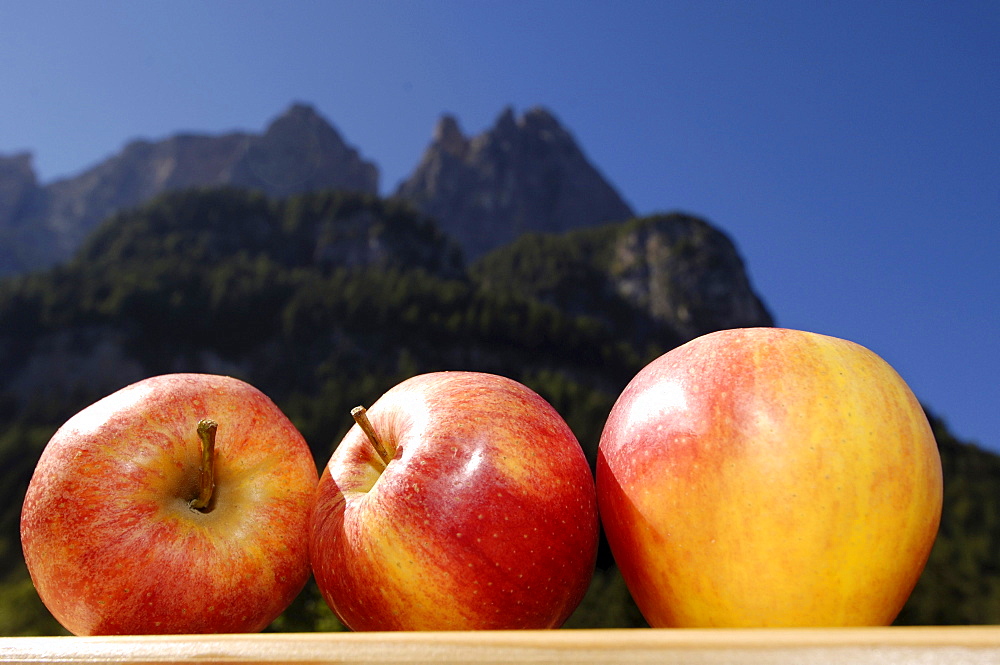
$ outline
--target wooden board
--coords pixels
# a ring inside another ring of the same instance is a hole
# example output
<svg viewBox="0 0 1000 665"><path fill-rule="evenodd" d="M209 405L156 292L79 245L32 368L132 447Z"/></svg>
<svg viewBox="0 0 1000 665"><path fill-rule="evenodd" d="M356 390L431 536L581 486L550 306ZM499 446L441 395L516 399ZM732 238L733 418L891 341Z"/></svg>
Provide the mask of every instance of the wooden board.
<svg viewBox="0 0 1000 665"><path fill-rule="evenodd" d="M763 664L927 664L1000 663L1000 627L959 627L830 629L674 630L669 629L406 633L332 633L239 635L0 638L0 662L81 663L111 662L134 663L468 663L479 665L494 663L687 663L701 665L718 663Z"/></svg>

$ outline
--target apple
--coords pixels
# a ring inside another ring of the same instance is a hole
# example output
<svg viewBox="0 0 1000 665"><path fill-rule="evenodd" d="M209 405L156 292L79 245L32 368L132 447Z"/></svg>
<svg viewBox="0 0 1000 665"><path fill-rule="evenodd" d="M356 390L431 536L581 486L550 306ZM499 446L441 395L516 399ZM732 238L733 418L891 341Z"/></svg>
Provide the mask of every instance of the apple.
<svg viewBox="0 0 1000 665"><path fill-rule="evenodd" d="M411 377L388 391L368 409L354 409L356 424L347 432L321 475L312 525L311 556L316 583L328 604L346 626L354 630L431 630L553 628L562 624L581 601L594 572L599 528L593 474L579 443L561 416L540 396L515 380L479 372L436 372Z"/></svg>
<svg viewBox="0 0 1000 665"><path fill-rule="evenodd" d="M64 628L77 635L232 632L261 631L290 604L309 578L308 525L319 475L309 447L296 428L269 398L251 385L233 378L202 374L173 374L149 378L124 388L85 408L60 427L44 449L29 485L21 514L21 540L29 572L42 601Z"/></svg>
<svg viewBox="0 0 1000 665"><path fill-rule="evenodd" d="M601 436L596 473L601 518L613 556L642 614L653 627L835 626L889 625L905 603L923 569L937 533L942 505L942 470L935 439L920 404L901 377L880 356L853 342L808 332L768 328L717 331L688 342L653 361L632 379L613 407Z"/></svg>

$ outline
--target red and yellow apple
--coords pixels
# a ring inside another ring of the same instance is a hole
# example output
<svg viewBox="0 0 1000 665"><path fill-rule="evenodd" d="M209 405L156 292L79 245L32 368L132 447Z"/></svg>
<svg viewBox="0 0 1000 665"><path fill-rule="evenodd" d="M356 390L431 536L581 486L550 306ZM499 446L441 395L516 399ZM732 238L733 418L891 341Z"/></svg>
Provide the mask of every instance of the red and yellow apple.
<svg viewBox="0 0 1000 665"><path fill-rule="evenodd" d="M234 378L200 374L173 374L146 379L105 397L68 420L52 437L42 454L28 488L21 516L21 537L26 563L41 599L61 624L76 635L171 633L246 632L262 630L291 603L309 578L308 523L319 476L312 456L301 434L270 399L254 387Z"/></svg>
<svg viewBox="0 0 1000 665"><path fill-rule="evenodd" d="M622 393L608 418L598 450L597 487L602 521L616 562L640 610L653 627L886 625L893 621L913 589L936 538L942 503L942 471L936 443L921 406L901 377L878 355L853 342L802 331L763 328L730 330L705 335L662 355L639 372Z"/></svg>
<svg viewBox="0 0 1000 665"><path fill-rule="evenodd" d="M544 399L520 383L495 375L472 372L438 372L412 377L388 391L367 410L355 409L356 423L343 438L321 476L312 527L311 556L316 582L327 602L345 625L354 630L425 630L551 628L560 626L581 601L594 572L599 525L593 476L580 445L565 421Z"/></svg>

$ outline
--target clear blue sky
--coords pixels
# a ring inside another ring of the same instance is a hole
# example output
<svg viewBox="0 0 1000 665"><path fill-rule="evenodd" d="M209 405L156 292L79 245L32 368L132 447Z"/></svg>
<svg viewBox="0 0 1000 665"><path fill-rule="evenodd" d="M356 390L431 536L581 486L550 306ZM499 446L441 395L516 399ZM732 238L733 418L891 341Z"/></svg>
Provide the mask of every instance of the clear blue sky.
<svg viewBox="0 0 1000 665"><path fill-rule="evenodd" d="M364 156L380 165L383 190L389 191L414 168L441 113L454 113L468 134L488 128L504 107L548 107L574 135L587 155L640 214L681 209L704 217L731 235L747 263L751 278L781 325L845 337L871 348L893 364L923 401L945 418L959 436L1000 451L1000 2L771 1L570 1L338 2L174 1L42 2L0 2L0 154L31 150L42 183L77 173L139 138L158 139L180 131L215 133L235 129L258 131L296 100L313 104Z"/></svg>

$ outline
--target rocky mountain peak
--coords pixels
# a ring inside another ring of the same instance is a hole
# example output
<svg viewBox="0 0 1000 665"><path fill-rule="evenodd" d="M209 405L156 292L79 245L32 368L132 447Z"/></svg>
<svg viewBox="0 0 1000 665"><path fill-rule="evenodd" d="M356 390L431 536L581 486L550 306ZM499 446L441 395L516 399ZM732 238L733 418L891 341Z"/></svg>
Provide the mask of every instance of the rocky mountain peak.
<svg viewBox="0 0 1000 665"><path fill-rule="evenodd" d="M474 259L497 247L508 243L527 231L560 232L634 217L630 207L589 161L572 137L551 113L542 108L531 109L518 118L509 106L499 115L493 127L470 139L464 136L453 118L447 116L439 120L431 143L413 174L398 187L396 195L410 201L425 214L435 219L444 231L459 241L468 258Z"/></svg>
<svg viewBox="0 0 1000 665"><path fill-rule="evenodd" d="M280 197L332 187L375 194L378 190L378 169L374 164L361 159L357 151L346 144L334 127L307 104L295 104L271 123L263 135L248 137L244 152L234 166L230 184L261 190L270 195Z"/></svg>
<svg viewBox="0 0 1000 665"><path fill-rule="evenodd" d="M519 127L519 122L515 115L513 107L507 106L502 111L495 122L493 129L491 133L495 136L503 137L514 136L518 133Z"/></svg>
<svg viewBox="0 0 1000 665"><path fill-rule="evenodd" d="M130 141L120 152L77 175L38 187L30 166L30 156L20 155L0 160L0 275L45 267L69 257L96 226L115 212L138 205L161 193L195 187L232 186L257 190L275 198L328 188L378 194L378 170L374 163L364 160L355 149L347 145L335 128L309 105L296 104L272 121L262 134L236 132L220 135L179 134L157 141L142 139Z"/></svg>
<svg viewBox="0 0 1000 665"><path fill-rule="evenodd" d="M272 123L271 128L284 123L290 123L302 125L311 125L325 131L330 128L329 124L318 112L313 105L302 102L294 102L287 110L276 118Z"/></svg>
<svg viewBox="0 0 1000 665"><path fill-rule="evenodd" d="M546 132L551 132L566 135L562 138L568 137L568 133L563 128L555 117L543 107L532 107L525 112L520 121L521 126L532 132L539 134Z"/></svg>
<svg viewBox="0 0 1000 665"><path fill-rule="evenodd" d="M463 159L469 147L469 141L460 128L457 119L450 115L443 115L434 129L433 144L444 153L449 154L458 159Z"/></svg>
<svg viewBox="0 0 1000 665"><path fill-rule="evenodd" d="M33 155L29 152L23 152L8 156L0 155L0 173L2 173L4 178L12 176L19 179L26 180L30 180L33 184L36 178L33 166Z"/></svg>
<svg viewBox="0 0 1000 665"><path fill-rule="evenodd" d="M9 156L0 156L0 227L13 221L28 203L37 188L37 181L33 166L33 159L30 153L25 152Z"/></svg>

